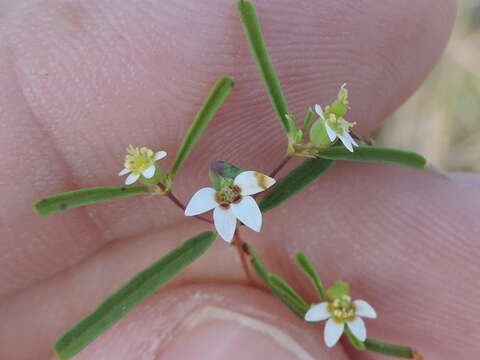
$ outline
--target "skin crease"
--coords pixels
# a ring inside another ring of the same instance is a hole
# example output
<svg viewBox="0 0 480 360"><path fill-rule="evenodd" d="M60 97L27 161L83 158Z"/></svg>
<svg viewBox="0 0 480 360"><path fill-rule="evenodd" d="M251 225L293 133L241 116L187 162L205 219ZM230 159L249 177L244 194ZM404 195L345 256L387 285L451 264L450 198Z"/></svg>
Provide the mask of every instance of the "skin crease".
<svg viewBox="0 0 480 360"><path fill-rule="evenodd" d="M185 202L199 187L208 186L207 169L210 160L225 159L242 167L269 173L282 158L286 144L249 53L233 2L214 0L199 2L173 1L118 2L50 0L1 3L0 74L0 199L0 344L0 359L52 359L51 344L67 329L134 274L189 237L208 228L206 224L185 217L164 198L137 197L70 211L47 218L36 218L30 204L44 196L81 187L120 184L118 176L127 144L144 145L170 153L161 163L167 169L192 118L218 76L231 74L237 81L234 91L210 126L175 183L175 193ZM271 268L297 284L310 301L317 301L307 282L291 262L295 251L306 251L317 264L327 285L340 278L351 282L353 297L367 299L379 313L379 319L366 323L371 337L415 346L428 359L471 359L479 350L473 334L480 333L478 286L465 280L478 278L479 239L480 182L477 176L446 175L430 170L419 172L393 166L339 163L327 176L287 204L266 214L260 235L242 228L242 236L262 253ZM332 101L341 83L348 81L352 110L348 119L357 123L356 131L366 135L413 92L435 64L446 42L454 19L455 3L447 0L387 1L314 1L254 1L292 113L301 118L307 107ZM158 334L173 335L187 313L171 310L172 298L186 309L212 304L241 309L286 331L317 359L382 359L374 354L357 353L348 346L327 350L321 343L322 326L307 326L244 277L236 251L219 240L207 254L155 296L148 300L77 358L82 359L163 359L168 344ZM149 356L141 345L145 339L159 342L153 355ZM152 322L148 309L159 315Z"/></svg>

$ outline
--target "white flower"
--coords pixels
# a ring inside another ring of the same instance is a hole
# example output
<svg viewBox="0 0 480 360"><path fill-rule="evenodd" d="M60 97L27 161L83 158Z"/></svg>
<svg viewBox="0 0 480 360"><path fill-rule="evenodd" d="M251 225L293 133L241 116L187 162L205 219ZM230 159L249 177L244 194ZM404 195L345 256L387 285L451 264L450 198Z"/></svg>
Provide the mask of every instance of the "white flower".
<svg viewBox="0 0 480 360"><path fill-rule="evenodd" d="M197 191L190 200L185 211L185 216L194 216L214 209L213 217L215 227L218 233L225 241L230 242L232 241L236 227L236 222L237 218L248 227L255 231L259 232L262 224L262 214L255 200L250 195L258 193L272 186L276 181L272 178L259 172L251 171L244 171L235 177L231 185L223 188L219 191L209 187L203 188Z"/></svg>
<svg viewBox="0 0 480 360"><path fill-rule="evenodd" d="M148 179L152 178L155 174L156 167L155 166L155 161L162 159L168 154L164 151L160 151L155 153L151 150L145 147L138 148L130 145L127 149L127 154L125 158L124 166L125 168L118 173L119 177L131 173L126 179L125 184L128 185L132 184L138 180L142 174L142 176Z"/></svg>
<svg viewBox="0 0 480 360"><path fill-rule="evenodd" d="M305 320L309 322L315 322L329 319L325 324L324 337L324 341L328 347L333 347L339 340L345 329L345 323L354 336L362 342L366 340L367 336L366 328L364 322L360 317L371 318L376 318L377 315L374 309L364 300L356 300L352 302L350 296L345 295L340 298L336 299L332 302L324 302L317 304L311 306L305 316Z"/></svg>
<svg viewBox="0 0 480 360"><path fill-rule="evenodd" d="M326 118L321 106L317 104L315 107L316 112L324 122L326 131L329 138L332 142L339 138L346 148L351 152L353 152L353 146L359 146L357 144L349 133L350 129L356 124L349 122L340 117L338 117L332 113L329 114L328 118Z"/></svg>

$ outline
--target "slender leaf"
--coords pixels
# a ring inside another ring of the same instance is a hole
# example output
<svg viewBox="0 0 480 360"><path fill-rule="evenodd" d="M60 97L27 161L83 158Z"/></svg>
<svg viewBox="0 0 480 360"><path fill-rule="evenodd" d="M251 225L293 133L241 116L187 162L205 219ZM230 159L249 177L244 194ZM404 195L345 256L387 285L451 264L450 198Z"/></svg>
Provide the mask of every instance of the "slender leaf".
<svg viewBox="0 0 480 360"><path fill-rule="evenodd" d="M321 158L336 160L346 160L366 162L378 162L395 164L420 170L425 168L427 162L424 157L416 153L400 150L387 148L368 146L360 146L355 148L353 152L351 152L343 146L335 146L320 150L315 154Z"/></svg>
<svg viewBox="0 0 480 360"><path fill-rule="evenodd" d="M158 261L138 274L116 292L105 300L100 306L61 337L54 346L54 350L61 359L68 359L78 353L111 327L144 300L154 293L203 254L212 244L215 238L215 233L208 231L200 234L190 239Z"/></svg>
<svg viewBox="0 0 480 360"><path fill-rule="evenodd" d="M405 358L409 359L414 358L414 353L411 347L384 343L376 340L370 339L366 339L364 343L366 350L382 354L401 358Z"/></svg>
<svg viewBox="0 0 480 360"><path fill-rule="evenodd" d="M254 269L264 283L276 297L286 305L292 312L296 314L299 318L304 319L305 314L308 309L308 305L304 306L300 305L289 296L294 290L289 286L288 286L291 290L289 295L285 291L285 285L280 284L280 282L275 283L275 279L272 283L271 279L273 274L269 273L263 261L254 248L247 244L247 250L251 257L251 263ZM300 296L297 294L298 298Z"/></svg>
<svg viewBox="0 0 480 360"><path fill-rule="evenodd" d="M351 331L349 327L347 326L345 326L345 330L344 330L351 344L358 350L365 350L366 348L364 343L357 338L355 336Z"/></svg>
<svg viewBox="0 0 480 360"><path fill-rule="evenodd" d="M270 285L275 289L278 294L282 294L284 301L288 307L303 319L305 315L309 308L309 304L293 289L291 285L286 282L282 277L277 274L273 273L269 273L268 278Z"/></svg>
<svg viewBox="0 0 480 360"><path fill-rule="evenodd" d="M39 216L48 216L64 210L75 208L88 205L122 198L141 194L149 192L148 188L144 186L124 186L120 187L103 187L89 188L57 194L43 199L34 204L34 208Z"/></svg>
<svg viewBox="0 0 480 360"><path fill-rule="evenodd" d="M248 254L251 256L251 263L254 269L265 284L270 287L270 285L268 279L268 270L265 265L262 258L260 257L254 248L250 245L246 244Z"/></svg>
<svg viewBox="0 0 480 360"><path fill-rule="evenodd" d="M311 108L309 108L306 114L303 125L302 129L304 134L306 134L314 119L315 114Z"/></svg>
<svg viewBox="0 0 480 360"><path fill-rule="evenodd" d="M271 61L268 51L266 47L264 38L255 8L250 1L240 1L237 5L241 18L244 30L247 36L251 52L255 59L260 72L272 105L276 113L278 118L286 133L289 133L294 130L285 116L288 112L288 108L281 85Z"/></svg>
<svg viewBox="0 0 480 360"><path fill-rule="evenodd" d="M259 207L263 213L276 207L301 190L310 184L323 174L327 172L334 163L334 160L320 159L308 159L291 172L273 187L263 199L259 203Z"/></svg>
<svg viewBox="0 0 480 360"><path fill-rule="evenodd" d="M327 301L327 296L325 288L323 285L317 270L315 266L311 262L306 254L300 252L296 254L296 261L299 266L310 279L315 287L322 301Z"/></svg>
<svg viewBox="0 0 480 360"><path fill-rule="evenodd" d="M179 149L171 171L172 176L176 174L181 168L209 123L228 96L235 84L233 79L228 77L221 77L215 84L208 97L197 114Z"/></svg>

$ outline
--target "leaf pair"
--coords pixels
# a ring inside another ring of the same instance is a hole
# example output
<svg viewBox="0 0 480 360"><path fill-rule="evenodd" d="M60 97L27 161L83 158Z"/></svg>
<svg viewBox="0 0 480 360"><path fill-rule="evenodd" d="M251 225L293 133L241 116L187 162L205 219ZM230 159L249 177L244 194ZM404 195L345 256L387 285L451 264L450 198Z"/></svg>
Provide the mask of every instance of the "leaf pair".
<svg viewBox="0 0 480 360"><path fill-rule="evenodd" d="M34 204L34 208L39 216L48 216L56 213L65 210L122 198L146 193L150 191L148 187L144 186L120 186L118 187L102 187L88 188L54 195L43 199ZM209 123L230 93L234 85L234 80L228 77L221 77L216 83L196 116L179 149L175 160L172 167L171 174L173 177L180 170Z"/></svg>
<svg viewBox="0 0 480 360"><path fill-rule="evenodd" d="M250 261L257 274L274 295L294 313L303 320L310 306L293 288L293 287L277 274L269 272L263 260L251 245L246 244L247 251L250 256ZM355 337L347 327L345 327L347 336L352 345L359 350L366 350L392 356L403 358L414 358L414 353L411 347L386 343L371 339L367 339L363 343ZM338 297L337 291L344 293L345 287L349 284L342 282L338 282L326 291L323 285L316 268L304 253L297 253L296 260L299 266L312 282L322 301L326 301L327 297L332 298Z"/></svg>

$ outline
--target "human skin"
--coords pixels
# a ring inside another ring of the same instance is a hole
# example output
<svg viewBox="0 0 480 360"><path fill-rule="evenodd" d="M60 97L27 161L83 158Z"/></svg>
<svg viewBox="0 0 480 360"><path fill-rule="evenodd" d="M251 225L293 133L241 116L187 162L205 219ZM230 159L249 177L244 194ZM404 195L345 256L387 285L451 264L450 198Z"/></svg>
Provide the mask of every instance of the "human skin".
<svg viewBox="0 0 480 360"><path fill-rule="evenodd" d="M160 164L168 169L182 138L213 83L221 74L235 77L236 87L175 180L174 191L185 202L197 189L208 185L208 163L222 158L244 168L269 173L285 154L286 141L269 103L247 45L233 1L71 1L49 0L0 3L0 188L0 359L53 359L51 347L56 339L129 278L183 241L210 227L192 218L187 218L164 197L136 197L69 211L46 218L36 217L30 205L47 195L79 188L123 183L117 176L128 144L143 145L170 153ZM291 258L298 251L308 252L328 285L339 279L350 281L353 297L367 300L377 309L378 319L366 321L371 338L412 345L428 359L474 359L479 349L475 334L480 334L478 282L480 183L478 176L446 175L430 169L421 172L393 166L340 162L325 177L287 203L265 215L261 234L242 228L242 238L260 250L270 268L294 283L311 302L319 301ZM368 134L418 87L440 57L454 21L455 3L449 0L277 1L255 0L266 38L292 112L300 118L309 106L331 102L343 81L348 83L352 108L348 120L357 122L356 133ZM266 358L287 359L383 359L380 355L357 352L344 343L327 350L322 341L323 325L304 324L268 294L259 282L250 283L243 272L236 250L220 240L188 270L142 304L75 359L225 359Z"/></svg>

